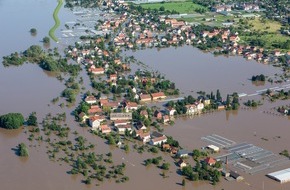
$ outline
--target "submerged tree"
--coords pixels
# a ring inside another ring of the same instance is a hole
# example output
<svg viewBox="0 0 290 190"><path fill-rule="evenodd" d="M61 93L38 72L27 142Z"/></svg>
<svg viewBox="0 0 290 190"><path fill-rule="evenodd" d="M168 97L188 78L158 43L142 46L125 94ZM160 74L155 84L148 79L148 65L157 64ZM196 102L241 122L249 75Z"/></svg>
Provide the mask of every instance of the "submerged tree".
<svg viewBox="0 0 290 190"><path fill-rule="evenodd" d="M46 37L43 38L43 43L50 43L50 38L46 36Z"/></svg>
<svg viewBox="0 0 290 190"><path fill-rule="evenodd" d="M24 122L24 118L21 113L10 113L0 116L0 127L8 129L17 129L21 126L22 126Z"/></svg>
<svg viewBox="0 0 290 190"><path fill-rule="evenodd" d="M32 112L29 116L27 120L27 125L32 126L37 126L37 121L36 112Z"/></svg>
<svg viewBox="0 0 290 190"><path fill-rule="evenodd" d="M38 31L34 28L31 28L30 31L31 34L36 34L37 32Z"/></svg>
<svg viewBox="0 0 290 190"><path fill-rule="evenodd" d="M28 157L29 155L28 149L26 145L23 143L19 144L18 147L17 154L22 157Z"/></svg>

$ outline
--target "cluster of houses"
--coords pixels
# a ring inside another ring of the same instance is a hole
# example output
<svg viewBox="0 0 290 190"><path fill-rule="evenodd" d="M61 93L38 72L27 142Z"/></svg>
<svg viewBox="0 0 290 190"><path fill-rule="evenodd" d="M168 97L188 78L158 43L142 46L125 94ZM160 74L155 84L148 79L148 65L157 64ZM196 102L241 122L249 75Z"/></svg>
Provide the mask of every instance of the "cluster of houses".
<svg viewBox="0 0 290 190"><path fill-rule="evenodd" d="M135 102L123 101L125 102L110 101L107 99L101 99L97 100L96 96L87 96L84 101L91 106L88 112L87 116L84 112L80 113L78 117L79 117L81 122L88 122L94 131L99 131L104 134L111 133L114 129L118 134L123 135L127 132L131 134L134 129L136 135L135 137L144 143L148 143L152 145L159 145L167 141L167 137L161 133L155 132L151 133L145 125L140 121L133 124L132 119L132 111L137 110L140 106ZM104 109L111 110L109 117L103 116ZM141 110L140 115L148 118L148 114L146 110ZM124 112L112 112L120 107L126 111ZM111 122L112 126L107 125L107 123ZM160 117L163 117L162 113ZM159 114L156 115L159 116Z"/></svg>
<svg viewBox="0 0 290 190"><path fill-rule="evenodd" d="M106 3L107 8L114 11L117 8L124 10L121 14L116 14L113 18L109 18L100 23L98 27L105 33L108 31L115 31L111 39L116 47L125 47L131 49L141 47L157 47L171 45L177 45L181 43L192 44L206 44L208 39L218 37L221 42L225 43L224 47L215 49L216 52L228 52L231 54L243 55L246 59L254 59L265 63L274 61L278 61L277 56L279 56L276 51L273 58L264 52L263 48L259 48L248 46L244 46L237 44L240 40L238 33L233 33L228 29L214 29L211 31L202 31L200 35L193 32L194 27L186 22L162 16L158 16L157 20L152 19L152 15L148 14L142 15L143 16L133 14L128 5L121 1L114 1L107 0ZM109 51L95 47L95 49L86 49L78 50L75 48L69 51L72 57L78 61L86 64L90 64L89 72L98 75L106 73L109 66L105 61L102 66L95 67L93 58L96 56L107 58L111 56ZM234 6L246 10L254 9L255 10L259 9L259 6L255 4L239 4ZM219 5L212 8L215 12L225 11L230 11L233 7L233 6ZM130 66L127 64L117 60L115 63L121 65L124 70L129 70ZM149 101L150 97L144 95L144 101ZM99 43L104 39L99 38L94 42ZM110 77L111 82L114 76ZM153 100L155 97L151 97Z"/></svg>
<svg viewBox="0 0 290 190"><path fill-rule="evenodd" d="M211 11L219 13L220 12L229 12L233 10L234 9L246 11L258 11L260 10L259 5L255 4L245 3L240 3L242 4L228 5L216 5L212 7L211 6Z"/></svg>

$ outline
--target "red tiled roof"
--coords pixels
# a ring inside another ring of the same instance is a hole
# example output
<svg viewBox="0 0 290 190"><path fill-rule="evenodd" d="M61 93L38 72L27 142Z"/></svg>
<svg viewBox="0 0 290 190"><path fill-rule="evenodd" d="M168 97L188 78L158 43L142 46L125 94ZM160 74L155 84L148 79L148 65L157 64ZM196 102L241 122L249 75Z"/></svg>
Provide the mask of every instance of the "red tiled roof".
<svg viewBox="0 0 290 190"><path fill-rule="evenodd" d="M165 96L164 92L156 92L158 93L153 93L151 94L153 98L161 97Z"/></svg>

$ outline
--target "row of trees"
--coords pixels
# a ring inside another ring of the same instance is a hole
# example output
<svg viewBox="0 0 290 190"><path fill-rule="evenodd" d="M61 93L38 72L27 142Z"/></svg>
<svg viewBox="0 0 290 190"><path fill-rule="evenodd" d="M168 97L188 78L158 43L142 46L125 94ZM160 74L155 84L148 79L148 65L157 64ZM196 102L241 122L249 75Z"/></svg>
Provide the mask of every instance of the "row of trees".
<svg viewBox="0 0 290 190"><path fill-rule="evenodd" d="M266 77L262 74L260 75L252 76L252 79L250 80L255 81L265 81Z"/></svg>
<svg viewBox="0 0 290 190"><path fill-rule="evenodd" d="M63 58L54 55L49 53L49 54L44 51L43 51L41 47L37 45L33 45L23 52L23 54L16 53L12 53L11 55L3 57L3 64L4 66L17 65L15 66L21 65L25 62L37 63L43 69L48 71L69 73L72 75L77 75L81 69L79 65L72 64L68 64L68 63L67 59Z"/></svg>

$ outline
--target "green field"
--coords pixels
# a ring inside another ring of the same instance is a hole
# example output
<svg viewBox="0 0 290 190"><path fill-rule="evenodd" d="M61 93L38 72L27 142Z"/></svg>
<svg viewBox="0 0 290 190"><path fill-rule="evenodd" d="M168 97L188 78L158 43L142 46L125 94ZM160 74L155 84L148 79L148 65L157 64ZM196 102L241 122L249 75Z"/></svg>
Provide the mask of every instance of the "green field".
<svg viewBox="0 0 290 190"><path fill-rule="evenodd" d="M207 9L207 8L203 6L196 4L191 1L187 1L183 2L173 2L155 3L141 4L142 7L146 9L157 9L159 10L162 5L165 9L166 10L172 11L174 10L182 14L185 13L195 13L195 10L200 9L208 10Z"/></svg>
<svg viewBox="0 0 290 190"><path fill-rule="evenodd" d="M251 28L257 31L262 31L273 32L277 32L279 31L281 27L281 23L277 22L278 21L267 20L267 19L263 21L261 19L257 18L253 20L249 20L248 23L248 24L253 27Z"/></svg>
<svg viewBox="0 0 290 190"><path fill-rule="evenodd" d="M235 16L225 16L220 14L212 13L209 12L201 15L197 15L189 18L181 18L177 20L183 20L187 22L190 22L203 24L213 26L221 27L223 22L229 22L226 20L235 20L237 19L233 17ZM215 20L210 20L213 19Z"/></svg>
<svg viewBox="0 0 290 190"><path fill-rule="evenodd" d="M63 0L58 0L58 4L53 13L53 17L55 22L55 24L49 31L49 36L56 42L58 42L58 38L55 36L55 32L56 30L60 25L60 21L58 17L59 10L60 10L63 4Z"/></svg>
<svg viewBox="0 0 290 190"><path fill-rule="evenodd" d="M253 40L257 40L257 39L261 41L261 42L265 44L263 47L269 49L278 49L273 46L273 45L278 44L285 43L288 39L289 41L289 37L281 34L277 34L276 33L272 34L265 34L261 35L245 36L240 36L241 40L241 41L239 42L248 44ZM284 49L287 51L289 51L289 49Z"/></svg>

